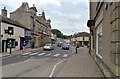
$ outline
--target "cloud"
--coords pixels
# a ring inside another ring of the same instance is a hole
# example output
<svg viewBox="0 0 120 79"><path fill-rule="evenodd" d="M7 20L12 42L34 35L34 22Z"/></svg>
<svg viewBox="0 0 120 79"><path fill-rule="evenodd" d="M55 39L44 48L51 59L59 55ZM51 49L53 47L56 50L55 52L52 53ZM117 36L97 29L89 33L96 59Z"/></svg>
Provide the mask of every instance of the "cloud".
<svg viewBox="0 0 120 79"><path fill-rule="evenodd" d="M80 32L84 31L89 32L89 29L87 27L87 21L89 18L89 7L88 9L89 5L88 0L84 0L84 3L83 0L73 0L75 1L71 0L11 0L13 1L9 0L1 0L2 6L0 8L0 9L4 7L3 6L7 6L8 13L9 13L16 10L18 8L22 5L22 2L28 2L28 3L30 7L31 7L34 3L37 8L38 12L38 14L41 14L42 10L44 10L46 15L47 20L49 17L51 20L51 25L53 29L57 29L61 30L64 34L68 35L73 34L72 31L77 32L82 31Z"/></svg>
<svg viewBox="0 0 120 79"><path fill-rule="evenodd" d="M70 2L67 2L63 3L61 7L56 10L52 10L51 13L51 14L55 16L52 17L53 22L54 21L52 25L53 25L53 28L57 28L58 27L62 32L63 30L65 34L70 34L68 35L72 34L72 31L79 32L80 30L80 32L84 31L89 32L89 30L87 26L87 20L89 19L89 15L88 12L89 14L88 10L89 12L88 3L86 2L79 2L76 4ZM83 5L80 5L81 4Z"/></svg>

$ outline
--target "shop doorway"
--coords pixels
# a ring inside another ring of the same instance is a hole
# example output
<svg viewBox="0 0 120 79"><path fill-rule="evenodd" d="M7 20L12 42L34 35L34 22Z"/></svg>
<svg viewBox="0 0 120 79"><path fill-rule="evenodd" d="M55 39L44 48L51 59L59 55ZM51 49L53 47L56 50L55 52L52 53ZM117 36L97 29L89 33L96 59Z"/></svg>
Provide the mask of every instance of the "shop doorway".
<svg viewBox="0 0 120 79"><path fill-rule="evenodd" d="M2 40L2 52L7 52L7 44L6 40Z"/></svg>

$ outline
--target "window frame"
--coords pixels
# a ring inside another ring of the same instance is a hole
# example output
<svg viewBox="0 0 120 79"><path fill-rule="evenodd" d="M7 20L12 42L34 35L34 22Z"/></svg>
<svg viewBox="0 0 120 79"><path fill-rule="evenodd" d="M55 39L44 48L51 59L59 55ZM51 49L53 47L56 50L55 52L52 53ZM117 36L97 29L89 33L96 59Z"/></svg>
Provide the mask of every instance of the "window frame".
<svg viewBox="0 0 120 79"><path fill-rule="evenodd" d="M102 58L102 54L103 53L99 54L99 36L98 38L99 34L102 34L102 24L100 24L96 29L96 54L101 58ZM102 43L102 40L101 41ZM102 47L102 44L101 45Z"/></svg>

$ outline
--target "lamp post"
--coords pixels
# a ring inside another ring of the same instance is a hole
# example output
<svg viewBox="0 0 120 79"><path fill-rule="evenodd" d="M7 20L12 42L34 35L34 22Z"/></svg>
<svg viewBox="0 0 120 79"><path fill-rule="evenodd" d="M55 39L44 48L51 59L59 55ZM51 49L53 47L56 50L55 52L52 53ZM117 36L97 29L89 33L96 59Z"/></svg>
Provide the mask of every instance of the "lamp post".
<svg viewBox="0 0 120 79"><path fill-rule="evenodd" d="M35 30L34 26L35 28L34 17L35 13L33 16L33 31L32 40L33 38L32 43L32 48L36 47L35 46L35 45L34 42L35 44L34 33L34 28Z"/></svg>
<svg viewBox="0 0 120 79"><path fill-rule="evenodd" d="M0 20L0 54L2 52L1 49L1 17Z"/></svg>
<svg viewBox="0 0 120 79"><path fill-rule="evenodd" d="M72 45L73 44L74 46L74 39L73 41L71 36ZM73 36L72 34L73 37L74 35L74 31L72 31Z"/></svg>

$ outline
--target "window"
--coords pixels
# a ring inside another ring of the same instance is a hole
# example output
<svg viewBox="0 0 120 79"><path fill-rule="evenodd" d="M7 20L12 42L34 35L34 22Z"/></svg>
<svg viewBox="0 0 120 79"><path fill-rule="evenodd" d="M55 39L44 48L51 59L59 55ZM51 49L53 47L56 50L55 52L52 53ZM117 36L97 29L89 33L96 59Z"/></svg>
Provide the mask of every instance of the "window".
<svg viewBox="0 0 120 79"><path fill-rule="evenodd" d="M102 25L101 24L97 27L96 36L96 53L101 59L102 57Z"/></svg>
<svg viewBox="0 0 120 79"><path fill-rule="evenodd" d="M98 35L98 54L102 56L102 33L101 31Z"/></svg>
<svg viewBox="0 0 120 79"><path fill-rule="evenodd" d="M84 36L83 38L83 42L85 40Z"/></svg>
<svg viewBox="0 0 120 79"><path fill-rule="evenodd" d="M94 47L93 44L94 44L93 41L93 36L91 34L91 49L92 51Z"/></svg>

